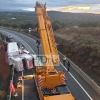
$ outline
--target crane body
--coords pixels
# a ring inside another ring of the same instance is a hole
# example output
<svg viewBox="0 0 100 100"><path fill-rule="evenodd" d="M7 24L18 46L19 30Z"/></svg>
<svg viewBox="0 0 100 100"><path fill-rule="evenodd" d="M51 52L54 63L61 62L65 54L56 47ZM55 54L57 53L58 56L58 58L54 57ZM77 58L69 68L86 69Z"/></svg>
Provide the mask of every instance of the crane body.
<svg viewBox="0 0 100 100"><path fill-rule="evenodd" d="M58 65L60 62L60 60L58 52L56 45L54 36L52 27L50 19L46 11L46 4L42 4L38 2L36 2L36 6L35 9L37 16L38 22L38 26L39 26L38 30L40 34L40 36L42 47L43 52L44 56L45 56L49 59L51 59L51 62L50 63L46 62L46 64L42 66L36 66L35 71L35 75L34 77L38 92L38 93L40 100L75 100L75 99L66 87L66 80L64 71L57 71L54 66L54 65Z"/></svg>

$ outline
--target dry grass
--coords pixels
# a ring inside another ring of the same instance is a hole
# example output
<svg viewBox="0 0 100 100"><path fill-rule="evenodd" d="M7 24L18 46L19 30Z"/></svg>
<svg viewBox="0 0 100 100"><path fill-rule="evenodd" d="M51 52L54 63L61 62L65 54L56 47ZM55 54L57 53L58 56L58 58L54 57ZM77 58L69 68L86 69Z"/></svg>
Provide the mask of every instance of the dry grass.
<svg viewBox="0 0 100 100"><path fill-rule="evenodd" d="M0 100L6 99L5 98L7 94L7 92L5 91L1 91L0 89Z"/></svg>
<svg viewBox="0 0 100 100"><path fill-rule="evenodd" d="M100 28L76 28L78 29L72 28L62 28L64 29L60 29L53 33L55 34L56 41L59 45L58 46L59 51L63 53L64 54L66 54L68 58L69 58L76 64L87 74L100 86L100 66L99 68L100 64ZM39 38L39 33L31 32L31 34Z"/></svg>
<svg viewBox="0 0 100 100"><path fill-rule="evenodd" d="M0 81L1 81L0 84L0 90L1 88L0 93L0 100L6 100L8 87L8 80L7 80L10 74L10 68L5 62L5 51L2 51L0 55L0 75L1 77L0 78L2 78ZM2 81L2 79L3 79L3 80Z"/></svg>
<svg viewBox="0 0 100 100"><path fill-rule="evenodd" d="M6 64L5 59L5 52L3 50L2 53L0 55L0 73L4 81L6 81L10 73L10 67Z"/></svg>
<svg viewBox="0 0 100 100"><path fill-rule="evenodd" d="M87 73L99 86L100 84L100 66L99 68L100 64L100 29L98 28L82 28L72 29L66 28L64 29L60 29L55 32L55 36L57 37L56 40L59 44L58 48L62 53L67 55L67 57L68 57L82 69L83 69L85 73Z"/></svg>

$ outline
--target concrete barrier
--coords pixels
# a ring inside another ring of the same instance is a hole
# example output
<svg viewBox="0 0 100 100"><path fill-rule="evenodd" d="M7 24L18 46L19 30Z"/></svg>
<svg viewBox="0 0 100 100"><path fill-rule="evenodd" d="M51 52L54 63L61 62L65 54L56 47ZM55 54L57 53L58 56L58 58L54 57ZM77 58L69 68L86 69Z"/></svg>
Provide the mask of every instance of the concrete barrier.
<svg viewBox="0 0 100 100"><path fill-rule="evenodd" d="M100 96L100 87L87 75L76 65L69 59L67 57L67 62L69 60L71 66L84 80L97 92ZM63 57L64 55L63 54L59 52L59 55L60 53Z"/></svg>
<svg viewBox="0 0 100 100"><path fill-rule="evenodd" d="M73 69L86 81L100 96L100 87L90 78L88 77L90 76L88 76L77 66L72 62L70 62Z"/></svg>
<svg viewBox="0 0 100 100"><path fill-rule="evenodd" d="M72 68L86 81L100 96L100 87L87 75L76 65L69 59L67 58L68 59L70 63ZM31 35L29 36L29 34L25 33L24 34L24 35L28 35L30 38L33 38L31 37L35 38L35 40L39 38L36 37ZM60 53L63 57L64 55L63 54L59 52L59 55ZM21 33L23 34L22 32Z"/></svg>

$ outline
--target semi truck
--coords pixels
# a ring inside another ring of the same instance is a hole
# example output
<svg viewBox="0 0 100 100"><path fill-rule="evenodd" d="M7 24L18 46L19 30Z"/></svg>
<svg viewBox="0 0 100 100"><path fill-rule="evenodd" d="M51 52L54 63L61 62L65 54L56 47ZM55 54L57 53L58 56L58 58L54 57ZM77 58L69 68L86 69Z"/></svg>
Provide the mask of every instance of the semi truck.
<svg viewBox="0 0 100 100"><path fill-rule="evenodd" d="M34 55L32 54L30 54L30 52L24 49L20 50L22 49L18 47L17 42L9 42L7 45L6 59L8 60L9 67L10 65L11 67L14 66L14 68L17 72L25 70L32 69L34 66Z"/></svg>

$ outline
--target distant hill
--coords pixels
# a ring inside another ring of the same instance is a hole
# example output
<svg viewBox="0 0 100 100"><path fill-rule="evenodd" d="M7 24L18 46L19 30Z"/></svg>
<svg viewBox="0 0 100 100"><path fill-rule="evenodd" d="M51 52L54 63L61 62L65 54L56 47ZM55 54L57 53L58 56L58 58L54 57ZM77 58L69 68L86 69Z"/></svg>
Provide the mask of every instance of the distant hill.
<svg viewBox="0 0 100 100"><path fill-rule="evenodd" d="M16 10L12 9L0 9L0 12L27 12L27 11L19 9L14 9Z"/></svg>
<svg viewBox="0 0 100 100"><path fill-rule="evenodd" d="M99 14L95 14L83 13L74 13L64 12L50 11L48 12L51 18L53 17L55 19L68 20L82 21L86 21L89 20L87 21L91 20L90 21L94 20L97 21L98 20L99 22L100 18L100 15Z"/></svg>
<svg viewBox="0 0 100 100"><path fill-rule="evenodd" d="M53 26L53 22L55 23L57 27L55 28L59 27L60 28L67 26L66 27L76 26L85 27L83 26L88 27L92 27L90 26L94 27L99 26L100 28L100 14L96 14L82 13L74 13L64 12L52 11L48 11L48 14L51 20ZM37 17L35 12L30 12L21 10L13 11L15 10L8 11L4 11L4 9L2 9L0 13L0 25L3 25L4 26L18 28L16 27L20 28L20 26L25 25L26 25L25 27L29 25L30 22L32 24L29 26L34 26L34 27L38 25L36 25L37 23ZM10 18L16 18L16 20L10 20Z"/></svg>

